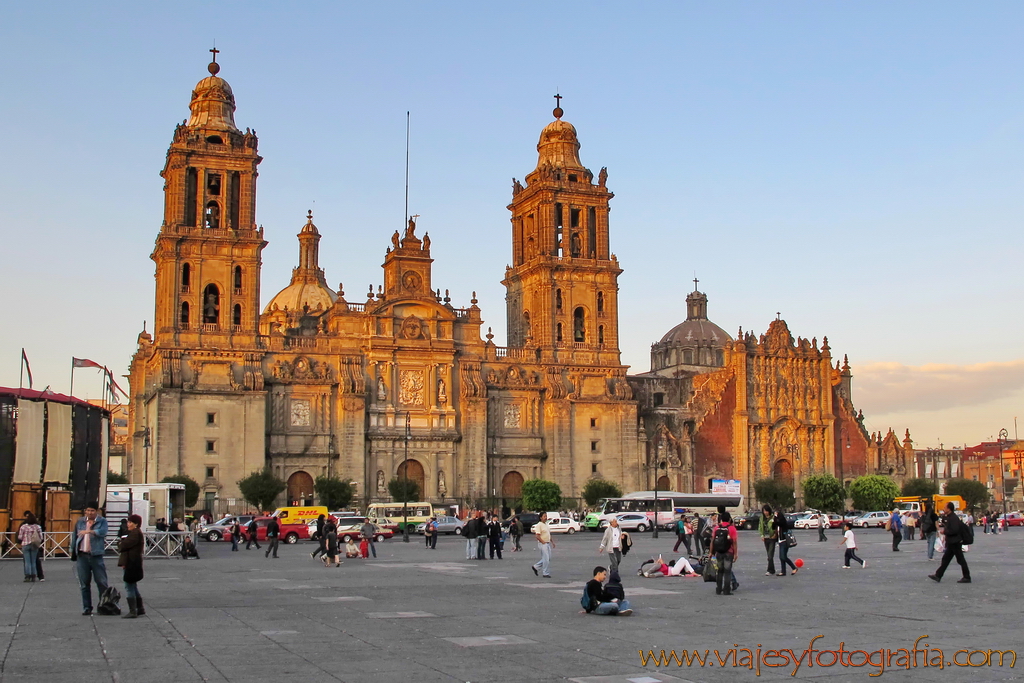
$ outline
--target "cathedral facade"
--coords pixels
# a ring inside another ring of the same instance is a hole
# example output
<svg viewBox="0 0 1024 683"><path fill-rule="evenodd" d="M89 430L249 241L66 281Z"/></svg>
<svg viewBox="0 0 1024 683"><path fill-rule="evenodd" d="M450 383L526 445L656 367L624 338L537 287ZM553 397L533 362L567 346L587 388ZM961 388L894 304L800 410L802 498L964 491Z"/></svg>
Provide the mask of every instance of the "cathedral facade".
<svg viewBox="0 0 1024 683"><path fill-rule="evenodd" d="M595 176L580 160L577 132L558 109L539 137L537 167L513 183L511 204L512 263L505 273L508 346L496 346L475 299L459 307L432 277L431 239L412 222L384 240L383 283L357 300L330 286L319 263L320 232L309 212L297 235L298 260L289 285L260 309L261 253L268 244L256 219L258 139L254 130L236 128L234 95L215 61L191 94L190 117L175 129L163 171L165 211L152 256L157 269L154 331L140 334L130 370L128 471L132 482L157 481L168 475L188 474L202 485L201 508L220 511L241 503L236 481L267 466L289 486L280 501L312 503L314 478L324 475L351 479L359 502L389 501L388 480L406 477L419 483L422 498L435 502L515 501L528 478L557 481L566 496L577 496L589 478L617 481L625 491L653 488L706 492L710 478L740 479L749 497L756 478L775 477L798 483L810 473L833 472L844 479L881 468L881 439L866 433L850 401L850 366L833 365L829 344L793 338L783 320L773 321L765 335L740 334L734 339L707 319L707 296L695 290L687 299L688 318L652 347L652 370L630 377L620 359L618 320L618 261L610 249L609 192L605 168Z"/></svg>

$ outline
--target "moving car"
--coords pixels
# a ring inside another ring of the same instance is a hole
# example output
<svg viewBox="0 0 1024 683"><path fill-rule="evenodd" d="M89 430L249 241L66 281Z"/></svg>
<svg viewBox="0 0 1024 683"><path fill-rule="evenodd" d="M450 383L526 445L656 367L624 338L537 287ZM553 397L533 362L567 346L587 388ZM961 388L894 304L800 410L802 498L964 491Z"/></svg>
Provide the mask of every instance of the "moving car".
<svg viewBox="0 0 1024 683"><path fill-rule="evenodd" d="M304 522L287 524L279 521L280 533L279 539L285 543L292 544L296 543L301 539L310 539L309 527ZM265 516L256 518L257 528L256 540L261 542L266 540L266 532L268 523L273 517ZM248 532L247 525L242 525L241 530L242 540L248 540ZM224 537L230 539L230 534L226 533Z"/></svg>
<svg viewBox="0 0 1024 683"><path fill-rule="evenodd" d="M210 542L215 542L223 539L230 540L230 534L228 530L233 522L237 520L240 525L244 527L253 519L253 515L243 515L224 518L212 523L201 525L197 533L198 536Z"/></svg>
<svg viewBox="0 0 1024 683"><path fill-rule="evenodd" d="M361 533L361 528L365 522L361 522L357 524L343 525L339 522L337 534L340 543L346 543L350 538L357 542L362 538ZM378 542L393 538L394 534L392 530L374 524L374 540Z"/></svg>
<svg viewBox="0 0 1024 683"><path fill-rule="evenodd" d="M875 511L866 513L852 521L852 526L857 527L865 528L872 527L884 527L891 517L891 513L887 511Z"/></svg>
<svg viewBox="0 0 1024 683"><path fill-rule="evenodd" d="M618 521L620 528L627 531L634 530L640 532L647 531L650 527L650 521L645 513L623 513L615 516ZM601 529L607 528L608 524L607 520L601 522Z"/></svg>
<svg viewBox="0 0 1024 683"><path fill-rule="evenodd" d="M734 526L739 530L752 530L758 528L760 518L762 514L760 510L752 510L743 517L734 522Z"/></svg>
<svg viewBox="0 0 1024 683"><path fill-rule="evenodd" d="M555 517L552 513L548 513L548 523L550 532L555 533L562 533L573 534L581 530L581 526L579 522L568 517L564 516Z"/></svg>
<svg viewBox="0 0 1024 683"><path fill-rule="evenodd" d="M1000 515L1000 519L1004 520L1005 526L1024 526L1024 513L1018 512L1011 512L1004 515Z"/></svg>
<svg viewBox="0 0 1024 683"><path fill-rule="evenodd" d="M436 520L438 527L438 534L457 535L461 535L464 521L452 516L438 516ZM423 535L426 523L419 523L415 529L415 533Z"/></svg>

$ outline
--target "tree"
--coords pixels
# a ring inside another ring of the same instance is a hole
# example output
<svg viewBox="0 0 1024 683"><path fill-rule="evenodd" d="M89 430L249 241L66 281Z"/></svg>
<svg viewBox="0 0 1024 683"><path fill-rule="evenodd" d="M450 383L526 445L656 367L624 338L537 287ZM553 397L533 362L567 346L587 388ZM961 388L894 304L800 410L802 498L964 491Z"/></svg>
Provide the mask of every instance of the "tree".
<svg viewBox="0 0 1024 683"><path fill-rule="evenodd" d="M795 494L793 486L783 481L775 479L762 479L754 482L755 496L760 503L770 505L773 510L783 510L791 508L795 505Z"/></svg>
<svg viewBox="0 0 1024 683"><path fill-rule="evenodd" d="M926 497L934 495L938 493L938 483L932 480L923 478L912 478L905 481L902 486L902 496L915 496Z"/></svg>
<svg viewBox="0 0 1024 683"><path fill-rule="evenodd" d="M616 483L602 479L590 479L583 488L581 494L588 506L595 506L600 498L617 498L622 496L622 490Z"/></svg>
<svg viewBox="0 0 1024 683"><path fill-rule="evenodd" d="M200 491L200 486L197 481L185 474L165 476L159 483L173 483L184 484L185 488L185 507L189 509L194 508L198 500Z"/></svg>
<svg viewBox="0 0 1024 683"><path fill-rule="evenodd" d="M542 512L558 509L562 500L561 489L555 482L539 479L534 479L523 482L522 491L523 506L527 510Z"/></svg>
<svg viewBox="0 0 1024 683"><path fill-rule="evenodd" d="M803 481L803 487L804 501L808 507L831 513L841 513L845 510L846 500L846 489L842 482L833 475L828 473L807 476Z"/></svg>
<svg viewBox="0 0 1024 683"><path fill-rule="evenodd" d="M970 511L975 509L984 503L987 504L990 500L990 494L988 489L983 482L961 478L954 478L946 481L945 492L946 495L960 495L966 502L967 507Z"/></svg>
<svg viewBox="0 0 1024 683"><path fill-rule="evenodd" d="M404 502L413 502L419 500L420 492L418 483L414 480L396 477L390 480L388 484L388 489L393 501L401 503Z"/></svg>
<svg viewBox="0 0 1024 683"><path fill-rule="evenodd" d="M118 485L125 485L129 483L128 477L126 475L108 470L107 477L107 484Z"/></svg>
<svg viewBox="0 0 1024 683"><path fill-rule="evenodd" d="M236 483L244 499L259 510L266 511L272 509L277 496L286 489L286 483L274 476L269 467L253 472Z"/></svg>
<svg viewBox="0 0 1024 683"><path fill-rule="evenodd" d="M849 488L849 494L852 499L854 508L863 511L876 511L892 509L893 499L900 494L900 489L889 477L881 475L867 475L856 478L852 481Z"/></svg>
<svg viewBox="0 0 1024 683"><path fill-rule="evenodd" d="M330 476L318 476L314 483L314 490L321 504L331 510L340 510L345 508L352 500L354 493L351 480Z"/></svg>

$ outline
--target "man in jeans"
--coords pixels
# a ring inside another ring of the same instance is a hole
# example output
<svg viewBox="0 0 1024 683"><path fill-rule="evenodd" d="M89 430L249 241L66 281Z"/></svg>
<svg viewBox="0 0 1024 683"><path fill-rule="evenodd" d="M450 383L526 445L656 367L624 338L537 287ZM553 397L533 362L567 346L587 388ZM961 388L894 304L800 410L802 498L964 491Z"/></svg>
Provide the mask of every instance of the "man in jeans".
<svg viewBox="0 0 1024 683"><path fill-rule="evenodd" d="M601 615L631 616L632 612L629 601L625 599L617 600L604 589L603 583L607 577L606 568L599 566L594 569L593 579L587 583L586 590L589 600L589 605L585 612Z"/></svg>
<svg viewBox="0 0 1024 683"><path fill-rule="evenodd" d="M935 544L937 533L937 523L938 517L935 512L931 503L927 503L924 512L921 517L920 524L923 536L926 541L926 547L928 561L934 559Z"/></svg>
<svg viewBox="0 0 1024 683"><path fill-rule="evenodd" d="M538 576L538 568L541 572L541 575L545 578L551 578L550 571L550 563L551 551L555 545L552 540L549 527L547 524L547 512L540 514L539 521L533 525L532 529L538 542L538 547L541 554L540 560L532 566L533 573Z"/></svg>
<svg viewBox="0 0 1024 683"><path fill-rule="evenodd" d="M369 549L372 553L374 559L377 558L375 547L375 541L376 527L371 521L367 520L361 527L360 532L363 539L367 540Z"/></svg>
<svg viewBox="0 0 1024 683"><path fill-rule="evenodd" d="M902 541L902 528L903 526L900 514L898 509L894 509L891 514L889 522L887 526L891 533L892 537L892 551L899 552L899 546Z"/></svg>
<svg viewBox="0 0 1024 683"><path fill-rule="evenodd" d="M609 521L609 525L605 530L599 549L599 555L607 549L609 556L610 569L613 574L618 572L618 567L622 557L621 546L621 530L619 526L617 518L613 517Z"/></svg>
<svg viewBox="0 0 1024 683"><path fill-rule="evenodd" d="M85 511L85 516L76 521L75 534L76 569L80 585L84 616L92 615L91 578L95 578L99 596L108 588L107 574L104 562L104 542L109 527L106 519L98 515L98 502L88 502Z"/></svg>
<svg viewBox="0 0 1024 683"><path fill-rule="evenodd" d="M764 544L767 556L767 563L766 576L776 575L774 558L777 541L778 540L772 508L767 504L762 507L762 515L759 521L758 527L760 536Z"/></svg>
<svg viewBox="0 0 1024 683"><path fill-rule="evenodd" d="M475 511L471 511L467 518L462 530L466 541L466 560L472 560L476 558L476 539L480 532Z"/></svg>
<svg viewBox="0 0 1024 683"><path fill-rule="evenodd" d="M722 512L719 517L719 523L712 532L711 550L714 554L717 565L716 586L716 595L732 595L734 590L738 585L733 574L732 567L738 557L738 534L732 523L731 516L728 512Z"/></svg>

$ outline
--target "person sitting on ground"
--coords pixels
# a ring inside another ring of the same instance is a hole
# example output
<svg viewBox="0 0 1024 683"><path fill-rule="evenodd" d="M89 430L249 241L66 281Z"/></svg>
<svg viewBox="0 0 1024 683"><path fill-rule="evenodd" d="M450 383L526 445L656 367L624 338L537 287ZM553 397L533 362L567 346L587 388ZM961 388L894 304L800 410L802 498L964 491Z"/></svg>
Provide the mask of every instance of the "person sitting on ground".
<svg viewBox="0 0 1024 683"><path fill-rule="evenodd" d="M652 566L645 569L641 568L641 575L646 578L666 576L683 576L692 577L700 575L689 562L686 558L681 557L666 564L661 555L655 560L651 560Z"/></svg>
<svg viewBox="0 0 1024 683"><path fill-rule="evenodd" d="M355 543L353 539L349 537L346 543L345 550L346 558L356 558L360 557L360 552L358 547Z"/></svg>
<svg viewBox="0 0 1024 683"><path fill-rule="evenodd" d="M583 612L601 615L611 615L628 616L632 614L628 600L623 599L617 600L607 593L603 585L607 575L606 567L598 566L594 570L593 579L587 582L581 601L584 607Z"/></svg>

